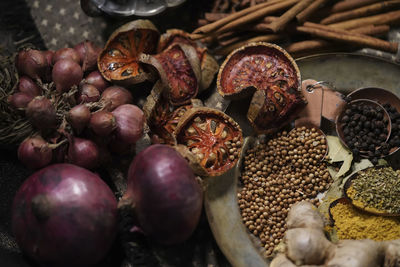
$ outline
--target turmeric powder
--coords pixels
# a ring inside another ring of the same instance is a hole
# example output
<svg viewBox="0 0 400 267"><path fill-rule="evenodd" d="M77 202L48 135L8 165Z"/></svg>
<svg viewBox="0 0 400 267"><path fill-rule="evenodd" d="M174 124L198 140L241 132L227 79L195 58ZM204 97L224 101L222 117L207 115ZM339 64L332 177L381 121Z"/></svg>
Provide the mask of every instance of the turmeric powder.
<svg viewBox="0 0 400 267"><path fill-rule="evenodd" d="M358 240L363 239L370 239L378 241L400 239L400 221L398 218L390 217L386 217L368 214L368 213L358 210L349 204L339 203L330 209L332 217L335 222L335 227L339 239L354 239Z"/></svg>

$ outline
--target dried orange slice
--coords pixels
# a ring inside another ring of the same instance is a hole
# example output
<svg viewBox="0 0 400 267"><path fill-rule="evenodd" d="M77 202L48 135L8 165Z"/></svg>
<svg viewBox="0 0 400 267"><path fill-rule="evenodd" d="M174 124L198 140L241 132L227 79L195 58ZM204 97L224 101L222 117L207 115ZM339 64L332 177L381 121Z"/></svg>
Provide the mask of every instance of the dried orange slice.
<svg viewBox="0 0 400 267"><path fill-rule="evenodd" d="M217 176L222 174L232 168L236 163L240 155L242 149L243 139L241 128L234 120L224 113L218 110L210 108L201 107L199 108L193 108L184 113L177 126L175 132L175 136L178 144L185 145L196 156L200 163L206 170L209 176Z"/></svg>
<svg viewBox="0 0 400 267"><path fill-rule="evenodd" d="M139 55L142 53L150 54L155 52L159 36L159 32L152 22L148 20L135 20L124 25L114 31L107 42L105 47L98 57L98 69L106 80L118 83L130 84L134 84L142 82L148 78L149 74L143 70L141 65L138 60Z"/></svg>

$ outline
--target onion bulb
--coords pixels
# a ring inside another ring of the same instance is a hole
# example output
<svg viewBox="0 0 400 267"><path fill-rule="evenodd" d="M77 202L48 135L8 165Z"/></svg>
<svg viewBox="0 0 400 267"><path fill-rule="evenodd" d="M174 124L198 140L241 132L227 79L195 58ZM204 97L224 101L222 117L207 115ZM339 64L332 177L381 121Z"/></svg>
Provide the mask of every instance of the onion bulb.
<svg viewBox="0 0 400 267"><path fill-rule="evenodd" d="M142 136L145 118L143 111L138 107L134 105L129 104L125 104L116 108L112 113L115 118L117 127L116 130L116 138L125 143L129 144L133 144L137 142Z"/></svg>
<svg viewBox="0 0 400 267"><path fill-rule="evenodd" d="M131 93L126 89L122 87L118 86L110 86L103 92L101 96L101 100L108 105L108 110L111 111L118 107L119 106L125 104L129 104L133 102L133 99Z"/></svg>
<svg viewBox="0 0 400 267"><path fill-rule="evenodd" d="M96 46L93 42L89 41L85 41L78 44L74 47L75 51L79 54L82 67L83 71L89 71L95 69L97 65L97 58L100 52L101 52L101 48Z"/></svg>
<svg viewBox="0 0 400 267"><path fill-rule="evenodd" d="M29 102L35 97L31 95L23 92L17 92L9 96L7 100L9 104L15 108L20 108L18 109L26 108L29 103Z"/></svg>
<svg viewBox="0 0 400 267"><path fill-rule="evenodd" d="M30 78L27 76L21 76L19 80L18 87L18 91L21 92L28 94L32 96L37 96L41 94L42 93L42 89Z"/></svg>
<svg viewBox="0 0 400 267"><path fill-rule="evenodd" d="M54 53L53 60L53 65L58 61L62 59L68 59L73 61L77 63L78 64L80 64L80 57L78 53L72 48L61 48Z"/></svg>
<svg viewBox="0 0 400 267"><path fill-rule="evenodd" d="M100 72L96 70L88 74L85 79L86 83L91 84L97 88L100 93L102 93L109 85L109 84L103 77Z"/></svg>
<svg viewBox="0 0 400 267"><path fill-rule="evenodd" d="M116 128L116 121L114 115L110 112L108 112L103 110L93 113L90 119L89 126L93 131L96 134L100 136L109 136Z"/></svg>
<svg viewBox="0 0 400 267"><path fill-rule="evenodd" d="M60 59L54 64L52 72L52 78L58 92L66 92L70 90L72 86L79 84L83 77L83 72L79 64L72 60L68 59Z"/></svg>
<svg viewBox="0 0 400 267"><path fill-rule="evenodd" d="M96 102L100 99L100 94L96 87L90 84L83 84L80 89L79 94L77 100L79 103L83 103Z"/></svg>
<svg viewBox="0 0 400 267"><path fill-rule="evenodd" d="M18 159L27 167L31 169L37 169L42 168L46 166L51 163L53 154L51 149L48 143L39 136L34 137L30 137L26 139L19 145L18 152Z"/></svg>
<svg viewBox="0 0 400 267"><path fill-rule="evenodd" d="M97 167L99 163L99 150L97 146L93 141L86 139L71 136L69 139L69 145L67 157L68 162L81 167L88 169L93 169Z"/></svg>
<svg viewBox="0 0 400 267"><path fill-rule="evenodd" d="M50 100L43 96L36 96L33 100L29 102L25 112L27 117L34 126L41 130L57 128L58 124L58 120L55 109L53 105Z"/></svg>
<svg viewBox="0 0 400 267"><path fill-rule="evenodd" d="M16 65L18 72L22 75L26 75L33 79L45 79L47 71L49 67L45 55L42 51L31 49L27 50L21 50L18 54L16 60Z"/></svg>
<svg viewBox="0 0 400 267"><path fill-rule="evenodd" d="M80 104L70 109L67 115L67 119L74 131L79 134L88 124L90 120L91 114L89 109L86 105Z"/></svg>

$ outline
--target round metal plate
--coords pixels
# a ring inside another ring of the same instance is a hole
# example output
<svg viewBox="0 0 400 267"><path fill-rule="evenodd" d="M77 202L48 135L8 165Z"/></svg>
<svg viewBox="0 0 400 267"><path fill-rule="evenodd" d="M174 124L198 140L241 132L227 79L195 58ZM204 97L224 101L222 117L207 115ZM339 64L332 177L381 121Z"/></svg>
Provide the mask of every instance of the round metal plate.
<svg viewBox="0 0 400 267"><path fill-rule="evenodd" d="M205 194L205 207L211 229L218 244L224 254L232 265L236 267L265 267L269 266L269 261L264 260L252 241L246 229L241 220L241 217L237 203L237 185L240 172L241 159L235 168L219 177L213 177L207 180L207 186ZM400 96L400 65L374 57L357 54L344 54L323 54L299 59L296 61L299 67L303 79L313 79L327 82L334 88L344 93L347 93L361 87L378 87L387 89ZM240 124L243 129L248 129L245 118L247 110L243 112L244 101L232 101L227 111L228 115L232 116ZM247 138L244 143L243 151L252 142L251 138ZM249 134L249 131L244 131L244 135Z"/></svg>

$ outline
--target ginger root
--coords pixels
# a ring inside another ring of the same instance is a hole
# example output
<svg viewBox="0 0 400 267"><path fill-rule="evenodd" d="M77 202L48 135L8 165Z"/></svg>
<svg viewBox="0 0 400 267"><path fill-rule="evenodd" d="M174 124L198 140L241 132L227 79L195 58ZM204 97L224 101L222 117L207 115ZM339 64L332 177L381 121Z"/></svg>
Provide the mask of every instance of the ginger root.
<svg viewBox="0 0 400 267"><path fill-rule="evenodd" d="M313 266L328 267L400 267L400 240L395 240L382 242L378 242L371 240L342 240L337 243L330 242L326 237L323 230L324 224L322 217L314 206L307 202L303 201L292 206L291 210L289 211L287 221L288 229L285 234L284 240L285 248L285 254L278 254L271 262L271 267L296 267L294 266L309 267Z"/></svg>

